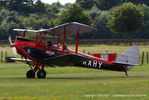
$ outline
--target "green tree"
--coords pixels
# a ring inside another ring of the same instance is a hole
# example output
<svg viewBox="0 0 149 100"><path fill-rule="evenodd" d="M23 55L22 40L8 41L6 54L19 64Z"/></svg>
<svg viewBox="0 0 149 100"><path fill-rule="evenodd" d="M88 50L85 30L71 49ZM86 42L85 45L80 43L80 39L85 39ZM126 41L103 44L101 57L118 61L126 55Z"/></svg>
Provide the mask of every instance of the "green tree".
<svg viewBox="0 0 149 100"><path fill-rule="evenodd" d="M99 16L99 15L102 11L100 9L99 10L95 4L91 9L87 11L92 18L93 20L97 17Z"/></svg>
<svg viewBox="0 0 149 100"><path fill-rule="evenodd" d="M107 10L113 7L114 6L116 6L119 2L119 0L98 0L98 8L103 10Z"/></svg>
<svg viewBox="0 0 149 100"><path fill-rule="evenodd" d="M3 21L1 22L0 29L0 39L8 39L8 35L10 34L14 37L15 37L15 33L13 31L14 28L24 28L24 26L21 21L17 16L17 13L13 11L9 12L7 17L5 17L7 16L3 17Z"/></svg>
<svg viewBox="0 0 149 100"><path fill-rule="evenodd" d="M45 13L45 8L46 10L45 5L45 4L40 1L42 0L37 0L37 1L34 6L34 11L37 13Z"/></svg>
<svg viewBox="0 0 149 100"><path fill-rule="evenodd" d="M59 17L58 25L59 24L60 24L68 22L74 22L74 21L82 23L89 25L91 25L92 19L91 21L91 16L89 16L79 4L75 3L76 4L73 4L69 6L64 10L62 11Z"/></svg>
<svg viewBox="0 0 149 100"><path fill-rule="evenodd" d="M104 38L108 39L106 38L112 38L113 36L112 32L111 32L107 26L107 23L108 21L111 17L111 11L109 10L104 10L106 11L101 11L97 14L99 15L95 17L93 21L93 24L96 29L97 29L94 33L90 33L83 35L80 36L80 38L85 38L96 39L102 38L106 39Z"/></svg>
<svg viewBox="0 0 149 100"><path fill-rule="evenodd" d="M138 33L137 31L137 37L135 38L145 38L143 39L147 38L145 39L149 38L148 32L149 34L149 27L148 29L149 25L149 6L148 6L144 4L139 6L141 7L141 11L142 10L144 14L144 19L143 17L144 21L144 25L139 31ZM142 34L139 34L140 33Z"/></svg>
<svg viewBox="0 0 149 100"><path fill-rule="evenodd" d="M112 14L112 18L113 19L109 20L108 24L109 24L108 26L112 32L117 33L129 33L130 45L131 43L131 33L134 32L135 32L140 29L141 26L143 26L143 14L140 8L141 7L139 7L132 3L124 3L124 4L117 7L113 10Z"/></svg>
<svg viewBox="0 0 149 100"><path fill-rule="evenodd" d="M97 4L98 1L96 0L77 0L75 1L81 5L81 7L82 7L89 10L91 8L96 4Z"/></svg>
<svg viewBox="0 0 149 100"><path fill-rule="evenodd" d="M110 16L111 12L109 11L102 11L99 15L99 16L95 18L94 23L94 27L98 30L93 34L95 38L112 38L112 34L107 26L107 24L108 20L112 17Z"/></svg>
<svg viewBox="0 0 149 100"><path fill-rule="evenodd" d="M59 8L55 5L53 5L45 4L45 13L44 13L47 17L49 19L53 19L58 17L58 15L57 15L59 12Z"/></svg>
<svg viewBox="0 0 149 100"><path fill-rule="evenodd" d="M52 24L51 20L50 20L46 17L44 16L42 17L36 14L30 14L29 17L27 17L21 16L20 19L22 19L22 22L25 23L25 28L30 29L37 29L37 30L42 28L46 28L46 29L51 27L52 25L50 24Z"/></svg>
<svg viewBox="0 0 149 100"><path fill-rule="evenodd" d="M121 2L122 3L131 2L135 4L144 4L149 5L149 0L120 0Z"/></svg>
<svg viewBox="0 0 149 100"><path fill-rule="evenodd" d="M81 5L81 7L82 7L88 10L90 9L96 4L99 9L103 10L107 10L113 7L127 2L131 2L135 4L144 4L149 5L149 0L77 0L75 1Z"/></svg>
<svg viewBox="0 0 149 100"><path fill-rule="evenodd" d="M103 10L107 10L113 7L114 6L115 6L121 3L123 1L121 0L77 0L76 2L80 4L81 6L82 7L88 10L91 9L95 4L99 9Z"/></svg>
<svg viewBox="0 0 149 100"><path fill-rule="evenodd" d="M51 4L54 6L59 7L57 8L62 8L63 6L59 1L58 2Z"/></svg>
<svg viewBox="0 0 149 100"><path fill-rule="evenodd" d="M6 6L9 10L11 10L16 11L20 13L27 14L31 12L32 12L34 4L33 1L35 0L5 0Z"/></svg>
<svg viewBox="0 0 149 100"><path fill-rule="evenodd" d="M10 12L7 10L3 9L1 10L0 11L0 24L4 19L5 21L5 19L9 14Z"/></svg>
<svg viewBox="0 0 149 100"><path fill-rule="evenodd" d="M149 6L148 6L144 4L140 6L140 7L144 14L144 19L143 17L144 21L144 25L145 24L149 23Z"/></svg>

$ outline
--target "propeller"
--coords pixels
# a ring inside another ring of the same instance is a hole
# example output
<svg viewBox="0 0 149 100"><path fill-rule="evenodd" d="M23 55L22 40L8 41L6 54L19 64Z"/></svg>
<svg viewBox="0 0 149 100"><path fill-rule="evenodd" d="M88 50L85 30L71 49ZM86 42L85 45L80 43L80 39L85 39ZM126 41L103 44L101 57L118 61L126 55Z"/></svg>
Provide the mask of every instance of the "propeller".
<svg viewBox="0 0 149 100"><path fill-rule="evenodd" d="M14 48L14 43L12 43L11 35L9 35L8 39L12 49L14 55L16 58L17 52L15 46Z"/></svg>

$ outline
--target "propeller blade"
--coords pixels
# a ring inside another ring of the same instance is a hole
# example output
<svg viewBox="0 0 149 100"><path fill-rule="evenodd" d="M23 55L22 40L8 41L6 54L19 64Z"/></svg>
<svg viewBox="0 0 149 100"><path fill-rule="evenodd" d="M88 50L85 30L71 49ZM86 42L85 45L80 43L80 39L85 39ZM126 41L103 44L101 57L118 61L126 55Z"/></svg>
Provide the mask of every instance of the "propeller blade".
<svg viewBox="0 0 149 100"><path fill-rule="evenodd" d="M15 57L16 57L17 53L16 48L14 47L12 47L12 50Z"/></svg>
<svg viewBox="0 0 149 100"><path fill-rule="evenodd" d="M13 55L16 57L17 53L16 48L15 48L13 43L12 42L11 35L9 35L8 39L10 44L12 48Z"/></svg>
<svg viewBox="0 0 149 100"><path fill-rule="evenodd" d="M13 45L11 37L11 35L9 35L8 39L11 46Z"/></svg>

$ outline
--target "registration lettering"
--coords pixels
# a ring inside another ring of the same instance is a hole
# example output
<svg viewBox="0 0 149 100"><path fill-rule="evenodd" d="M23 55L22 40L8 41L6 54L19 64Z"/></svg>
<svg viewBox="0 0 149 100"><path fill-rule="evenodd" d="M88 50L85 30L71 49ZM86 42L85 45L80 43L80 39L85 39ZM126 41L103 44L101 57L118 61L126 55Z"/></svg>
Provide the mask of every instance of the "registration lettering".
<svg viewBox="0 0 149 100"><path fill-rule="evenodd" d="M102 64L103 63L99 62L90 60L87 62L83 62L82 65L84 66L96 68L101 68Z"/></svg>
<svg viewBox="0 0 149 100"><path fill-rule="evenodd" d="M52 56L56 54L54 52L46 51L46 53L48 56Z"/></svg>

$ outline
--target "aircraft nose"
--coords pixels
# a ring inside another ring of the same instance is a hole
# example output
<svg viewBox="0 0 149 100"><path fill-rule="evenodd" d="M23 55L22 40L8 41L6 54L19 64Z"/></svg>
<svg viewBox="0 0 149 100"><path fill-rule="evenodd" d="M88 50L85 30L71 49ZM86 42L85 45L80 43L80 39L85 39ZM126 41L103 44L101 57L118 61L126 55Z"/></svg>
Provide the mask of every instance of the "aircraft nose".
<svg viewBox="0 0 149 100"><path fill-rule="evenodd" d="M11 46L12 50L14 56L16 57L17 53L17 51L16 47L14 43L13 43L9 46Z"/></svg>
<svg viewBox="0 0 149 100"><path fill-rule="evenodd" d="M15 47L14 44L9 45L12 47Z"/></svg>

